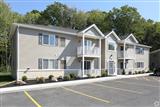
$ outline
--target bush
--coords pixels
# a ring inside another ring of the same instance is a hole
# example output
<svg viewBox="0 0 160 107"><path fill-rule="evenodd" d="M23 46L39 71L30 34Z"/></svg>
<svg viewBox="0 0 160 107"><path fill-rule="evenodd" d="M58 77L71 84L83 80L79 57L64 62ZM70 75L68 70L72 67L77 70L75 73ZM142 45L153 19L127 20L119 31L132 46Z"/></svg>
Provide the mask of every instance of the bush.
<svg viewBox="0 0 160 107"><path fill-rule="evenodd" d="M41 78L37 77L36 78L36 82L39 83L39 79Z"/></svg>
<svg viewBox="0 0 160 107"><path fill-rule="evenodd" d="M128 74L131 75L132 75L132 72L130 70Z"/></svg>
<svg viewBox="0 0 160 107"><path fill-rule="evenodd" d="M143 70L142 73L143 74L146 72Z"/></svg>
<svg viewBox="0 0 160 107"><path fill-rule="evenodd" d="M36 77L36 82L39 83L45 83L45 78L43 77Z"/></svg>
<svg viewBox="0 0 160 107"><path fill-rule="evenodd" d="M138 70L138 74L141 74L143 72L139 71Z"/></svg>
<svg viewBox="0 0 160 107"><path fill-rule="evenodd" d="M122 75L125 75L126 73L124 69L122 72Z"/></svg>
<svg viewBox="0 0 160 107"><path fill-rule="evenodd" d="M76 75L73 73L72 73L69 75L71 80L75 80L76 79Z"/></svg>
<svg viewBox="0 0 160 107"><path fill-rule="evenodd" d="M44 77L40 77L39 79L39 83L45 83L45 78Z"/></svg>
<svg viewBox="0 0 160 107"><path fill-rule="evenodd" d="M52 80L54 76L53 75L49 75L48 79L51 80Z"/></svg>
<svg viewBox="0 0 160 107"><path fill-rule="evenodd" d="M102 70L101 75L103 77L109 76L108 75L107 69L106 71L104 71L106 70Z"/></svg>
<svg viewBox="0 0 160 107"><path fill-rule="evenodd" d="M69 81L70 80L70 76L64 76L63 80L65 81Z"/></svg>
<svg viewBox="0 0 160 107"><path fill-rule="evenodd" d="M58 79L58 81L62 81L63 80L62 76L60 76L56 79Z"/></svg>
<svg viewBox="0 0 160 107"><path fill-rule="evenodd" d="M22 76L22 81L25 81L26 82L28 78L26 77L28 76Z"/></svg>
<svg viewBox="0 0 160 107"><path fill-rule="evenodd" d="M96 76L96 78L100 78L100 76Z"/></svg>
<svg viewBox="0 0 160 107"><path fill-rule="evenodd" d="M88 76L86 77L91 78L91 75L89 74L86 75Z"/></svg>
<svg viewBox="0 0 160 107"><path fill-rule="evenodd" d="M135 74L138 74L137 70L136 72L135 70Z"/></svg>

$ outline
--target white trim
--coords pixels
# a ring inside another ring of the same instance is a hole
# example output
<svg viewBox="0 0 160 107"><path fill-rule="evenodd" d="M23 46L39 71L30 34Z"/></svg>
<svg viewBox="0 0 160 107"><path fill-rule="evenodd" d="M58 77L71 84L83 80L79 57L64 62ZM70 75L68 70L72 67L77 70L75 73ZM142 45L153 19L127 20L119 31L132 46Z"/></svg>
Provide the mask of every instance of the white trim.
<svg viewBox="0 0 160 107"><path fill-rule="evenodd" d="M80 32L81 33L83 33L84 35L85 32L93 27L95 28L102 37L104 37L104 35L95 24L92 24L92 25Z"/></svg>
<svg viewBox="0 0 160 107"><path fill-rule="evenodd" d="M117 40L121 40L120 39L114 31L111 31L110 33L105 36L105 38L109 38L107 37L110 36L112 33L116 38Z"/></svg>
<svg viewBox="0 0 160 107"><path fill-rule="evenodd" d="M18 73L19 69L19 51L20 53L19 48L19 25L17 28L17 68L16 72L17 76L16 79L18 82L19 78L19 71Z"/></svg>
<svg viewBox="0 0 160 107"><path fill-rule="evenodd" d="M134 41L137 43L139 43L133 34L132 33L124 40L126 40L131 37L133 37Z"/></svg>

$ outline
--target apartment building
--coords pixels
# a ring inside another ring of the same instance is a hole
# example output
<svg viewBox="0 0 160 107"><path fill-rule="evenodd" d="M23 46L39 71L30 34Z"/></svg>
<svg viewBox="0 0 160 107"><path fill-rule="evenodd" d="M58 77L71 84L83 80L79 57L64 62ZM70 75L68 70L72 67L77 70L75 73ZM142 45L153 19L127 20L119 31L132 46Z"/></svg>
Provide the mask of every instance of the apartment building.
<svg viewBox="0 0 160 107"><path fill-rule="evenodd" d="M122 74L123 70L125 73L125 74L134 73L140 71L142 71L147 72L149 69L149 51L151 47L146 45L140 44L133 34L131 34L119 37L117 35L114 31L110 31L112 32L106 34L104 40L102 40L102 61L102 69L107 69L110 75L115 75Z"/></svg>
<svg viewBox="0 0 160 107"><path fill-rule="evenodd" d="M123 69L128 73L129 71L133 72L136 70L143 70L147 71L149 68L149 48L151 47L145 45L139 44L135 37L131 34L124 38L119 38L114 31L112 31L105 35L101 32L95 24L88 27L81 31L77 30L59 27L53 26L34 25L22 24L14 23L12 26L10 35L12 43L12 58L11 63L12 73L13 77L17 79L17 80L21 79L24 75L31 79L42 76L47 78L49 75L53 75L56 77L67 75L73 73L80 77L86 77L88 73L92 76L100 76L102 69L108 70L110 75L116 75L121 74Z"/></svg>

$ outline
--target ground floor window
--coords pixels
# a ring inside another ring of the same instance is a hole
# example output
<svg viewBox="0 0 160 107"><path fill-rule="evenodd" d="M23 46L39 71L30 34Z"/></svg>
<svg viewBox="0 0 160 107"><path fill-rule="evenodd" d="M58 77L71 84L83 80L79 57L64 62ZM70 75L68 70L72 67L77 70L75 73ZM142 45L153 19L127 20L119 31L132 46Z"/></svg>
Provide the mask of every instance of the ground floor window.
<svg viewBox="0 0 160 107"><path fill-rule="evenodd" d="M137 68L144 68L144 62L137 62L136 64Z"/></svg>
<svg viewBox="0 0 160 107"><path fill-rule="evenodd" d="M62 69L66 69L66 60L61 60L60 63L60 68Z"/></svg>
<svg viewBox="0 0 160 107"><path fill-rule="evenodd" d="M38 61L38 68L41 69L58 69L58 60L54 59L45 59L39 58Z"/></svg>

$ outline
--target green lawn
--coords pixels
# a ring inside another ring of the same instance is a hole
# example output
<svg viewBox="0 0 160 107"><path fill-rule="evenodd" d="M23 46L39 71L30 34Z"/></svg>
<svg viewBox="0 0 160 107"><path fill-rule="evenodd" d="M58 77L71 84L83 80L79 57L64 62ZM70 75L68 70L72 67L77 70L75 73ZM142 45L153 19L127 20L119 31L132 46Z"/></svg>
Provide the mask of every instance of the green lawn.
<svg viewBox="0 0 160 107"><path fill-rule="evenodd" d="M11 74L10 72L0 72L0 87L2 85L10 82L13 81L13 77L12 79Z"/></svg>

